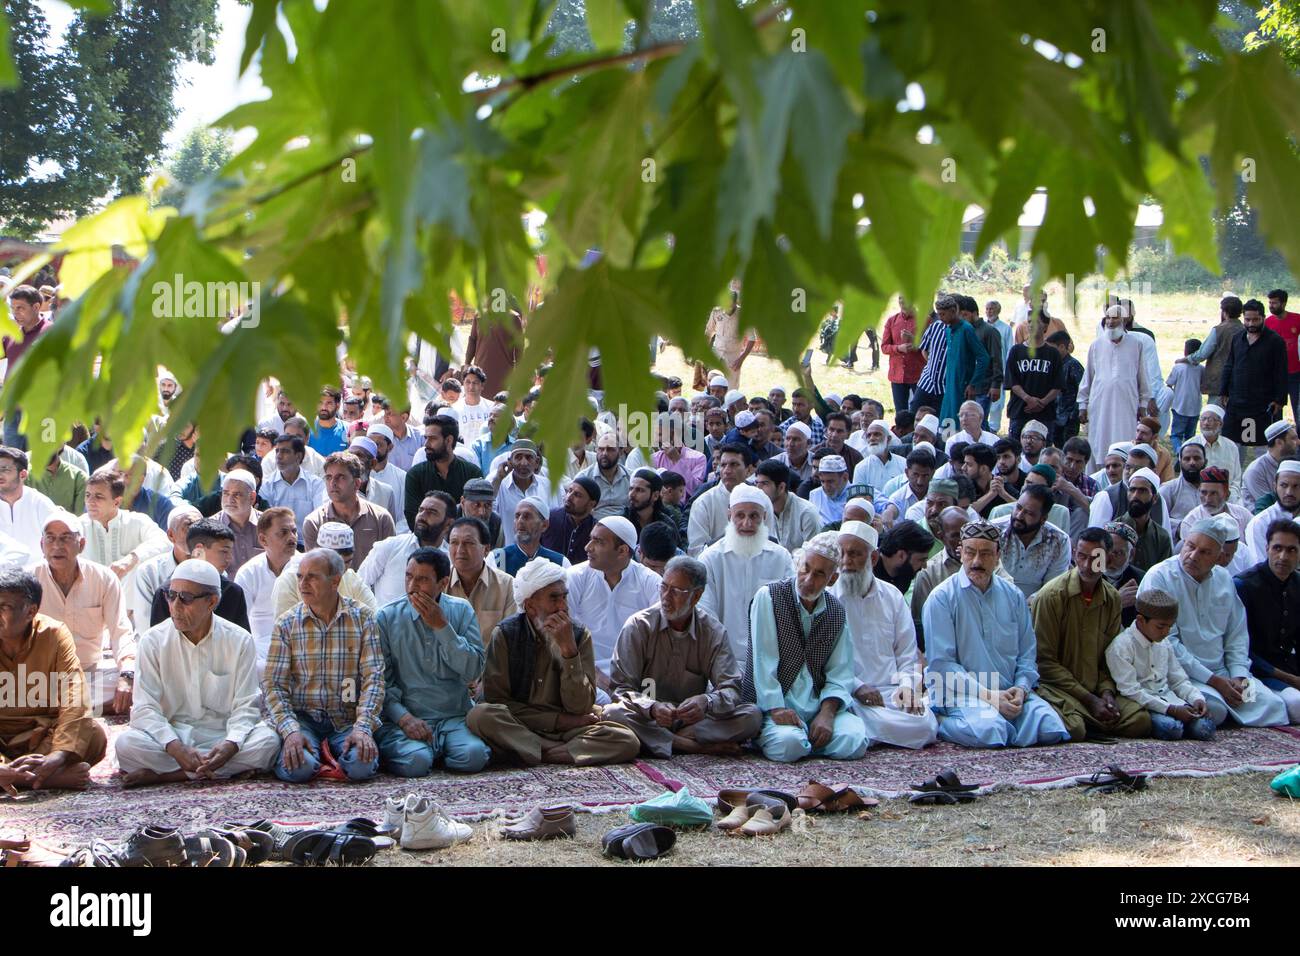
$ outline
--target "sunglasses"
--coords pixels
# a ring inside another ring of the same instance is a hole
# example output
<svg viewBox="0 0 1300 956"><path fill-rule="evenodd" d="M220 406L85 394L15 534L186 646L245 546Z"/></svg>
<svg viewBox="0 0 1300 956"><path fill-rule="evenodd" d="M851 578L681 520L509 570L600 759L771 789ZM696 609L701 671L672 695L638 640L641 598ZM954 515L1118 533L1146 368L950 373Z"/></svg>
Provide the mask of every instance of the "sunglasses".
<svg viewBox="0 0 1300 956"><path fill-rule="evenodd" d="M169 589L164 592L165 599L169 603L174 603L178 601L183 605L188 607L198 600L208 597L213 595L206 593L193 594Z"/></svg>

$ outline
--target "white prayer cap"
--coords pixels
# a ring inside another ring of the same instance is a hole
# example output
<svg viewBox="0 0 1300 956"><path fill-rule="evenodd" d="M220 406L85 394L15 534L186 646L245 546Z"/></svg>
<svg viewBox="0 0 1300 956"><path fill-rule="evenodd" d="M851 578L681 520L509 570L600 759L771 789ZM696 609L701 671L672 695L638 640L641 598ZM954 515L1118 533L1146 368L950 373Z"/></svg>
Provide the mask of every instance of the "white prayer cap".
<svg viewBox="0 0 1300 956"><path fill-rule="evenodd" d="M164 367L159 372L157 378L157 382L169 381L178 386L179 382L175 375L169 370Z"/></svg>
<svg viewBox="0 0 1300 956"><path fill-rule="evenodd" d="M1127 461L1132 443L1128 442L1118 442L1113 444L1107 449L1106 458L1113 455L1118 456Z"/></svg>
<svg viewBox="0 0 1300 956"><path fill-rule="evenodd" d="M1149 468L1141 468L1136 471L1130 476L1128 480L1130 484L1135 479L1145 479L1151 486L1153 491L1158 491L1161 485L1161 481L1154 471Z"/></svg>
<svg viewBox="0 0 1300 956"><path fill-rule="evenodd" d="M395 435L392 430L381 422L377 422L369 426L367 433L368 437L372 440L376 437L383 437L388 440L390 444L395 444ZM353 444L357 443L354 440Z"/></svg>
<svg viewBox="0 0 1300 956"><path fill-rule="evenodd" d="M866 543L874 550L878 545L878 533L871 525L861 521L843 521L838 532L842 535L847 534L858 538Z"/></svg>
<svg viewBox="0 0 1300 956"><path fill-rule="evenodd" d="M1026 433L1036 433L1045 438L1048 437L1048 428L1041 422L1036 420L1032 420L1022 427L1022 435Z"/></svg>
<svg viewBox="0 0 1300 956"><path fill-rule="evenodd" d="M1223 524L1216 518L1207 517L1196 522L1189 531L1189 535L1194 534L1202 534L1213 539L1221 545L1227 542L1227 532ZM1228 518L1235 524L1235 519Z"/></svg>
<svg viewBox="0 0 1300 956"><path fill-rule="evenodd" d="M1209 403L1204 406L1201 413L1202 417L1207 414L1211 414L1215 415L1222 420L1226 417L1224 409L1217 404Z"/></svg>
<svg viewBox="0 0 1300 956"><path fill-rule="evenodd" d="M1207 447L1205 440L1201 435L1195 435L1181 443L1180 449L1189 445L1193 445L1201 447L1204 451Z"/></svg>
<svg viewBox="0 0 1300 956"><path fill-rule="evenodd" d="M735 425L737 429L742 430L755 426L757 423L757 418L752 412L745 410L739 413L735 419Z"/></svg>
<svg viewBox="0 0 1300 956"><path fill-rule="evenodd" d="M842 401L842 397L835 393L831 393L824 396L825 400L829 403L833 403L839 405Z"/></svg>
<svg viewBox="0 0 1300 956"><path fill-rule="evenodd" d="M1270 425L1265 432L1266 441L1271 441L1283 435L1294 427L1291 423L1284 420L1281 420Z"/></svg>
<svg viewBox="0 0 1300 956"><path fill-rule="evenodd" d="M745 393L737 389L732 389L726 393L723 402L723 407L726 408L737 402L746 401L747 399Z"/></svg>
<svg viewBox="0 0 1300 956"><path fill-rule="evenodd" d="M358 437L352 439L349 445L349 450L358 447L363 449L373 458L377 457L378 451L377 447L373 441L367 437Z"/></svg>
<svg viewBox="0 0 1300 956"><path fill-rule="evenodd" d="M213 565L204 560L191 558L179 563L173 572L170 579L173 583L177 581L187 581L215 589L220 591L221 583L220 574Z"/></svg>
<svg viewBox="0 0 1300 956"><path fill-rule="evenodd" d="M1126 310L1121 306L1117 304L1109 306L1106 310L1105 315L1107 318L1116 317L1126 317Z"/></svg>
<svg viewBox="0 0 1300 956"><path fill-rule="evenodd" d="M192 522L201 520L202 516L201 512L193 505L185 504L174 507L168 516L167 525L167 530L170 531L174 530L181 520L188 517Z"/></svg>
<svg viewBox="0 0 1300 956"><path fill-rule="evenodd" d="M890 427L888 422L883 419L877 419L869 424L864 431L868 432L874 429L880 429L884 431L887 438L890 433Z"/></svg>
<svg viewBox="0 0 1300 956"><path fill-rule="evenodd" d="M1240 527L1237 522L1230 514L1225 512L1218 515L1214 516L1214 520L1220 524L1225 534L1225 542L1236 541L1240 539Z"/></svg>
<svg viewBox="0 0 1300 956"><path fill-rule="evenodd" d="M818 534L806 542L800 550L805 555L815 554L830 560L838 567L842 558L842 552L838 543L839 532L827 531Z"/></svg>
<svg viewBox="0 0 1300 956"><path fill-rule="evenodd" d="M1281 462L1278 468L1278 475L1290 473L1295 473L1300 474L1300 462L1288 460Z"/></svg>
<svg viewBox="0 0 1300 956"><path fill-rule="evenodd" d="M320 526L317 536L317 546L337 551L350 550L354 548L354 536L352 528L340 522L326 522Z"/></svg>
<svg viewBox="0 0 1300 956"><path fill-rule="evenodd" d="M1131 446L1129 450L1130 457L1134 454L1142 454L1149 458L1154 464L1158 459L1158 454L1154 448L1150 445L1145 443L1136 443Z"/></svg>
<svg viewBox="0 0 1300 956"><path fill-rule="evenodd" d="M243 468L236 468L226 473L223 477L221 483L223 488L227 486L230 482L235 481L244 484L255 493L257 488L256 480L252 474Z"/></svg>
<svg viewBox="0 0 1300 956"><path fill-rule="evenodd" d="M873 514L875 513L874 504L870 498L862 497L855 497L848 500L845 506L845 510L856 507Z"/></svg>
<svg viewBox="0 0 1300 956"><path fill-rule="evenodd" d="M770 506L770 500L766 494L753 485L742 482L732 489L729 495L729 508L744 503L756 504L766 508Z"/></svg>
<svg viewBox="0 0 1300 956"><path fill-rule="evenodd" d="M522 611L524 602L537 592L555 583L564 581L566 577L563 569L549 560L538 557L526 563L514 576L513 589L516 603Z"/></svg>
<svg viewBox="0 0 1300 956"><path fill-rule="evenodd" d="M620 515L612 515L601 519L598 524L608 529L626 544L630 549L635 550L638 542L636 529L630 520Z"/></svg>
<svg viewBox="0 0 1300 956"><path fill-rule="evenodd" d="M821 459L818 468L819 472L832 473L844 473L848 470L846 461L841 455L829 455Z"/></svg>
<svg viewBox="0 0 1300 956"><path fill-rule="evenodd" d="M920 422L916 423L915 427L924 429L937 436L939 428L939 419L934 414L928 414L922 418Z"/></svg>
<svg viewBox="0 0 1300 956"><path fill-rule="evenodd" d="M708 381L708 387L727 387L729 383L725 377L721 375L714 375Z"/></svg>
<svg viewBox="0 0 1300 956"><path fill-rule="evenodd" d="M80 536L82 532L82 526L79 518L63 508L57 508L49 513L42 524L42 531L47 530L50 525L56 523L64 523L70 531Z"/></svg>
<svg viewBox="0 0 1300 956"><path fill-rule="evenodd" d="M914 444L913 447L913 451L926 450L932 457L937 455L934 445L926 441L922 441Z"/></svg>
<svg viewBox="0 0 1300 956"><path fill-rule="evenodd" d="M534 510L542 519L549 519L549 510L545 502L535 495L531 495L522 499L516 507L528 506Z"/></svg>
<svg viewBox="0 0 1300 956"><path fill-rule="evenodd" d="M786 428L786 434L793 431L803 435L806 440L811 440L812 436L812 431L808 425L800 421L796 420Z"/></svg>
<svg viewBox="0 0 1300 956"><path fill-rule="evenodd" d="M455 421L459 423L460 419L459 415L451 405L446 405L439 408L436 412L434 417L439 418L446 418Z"/></svg>

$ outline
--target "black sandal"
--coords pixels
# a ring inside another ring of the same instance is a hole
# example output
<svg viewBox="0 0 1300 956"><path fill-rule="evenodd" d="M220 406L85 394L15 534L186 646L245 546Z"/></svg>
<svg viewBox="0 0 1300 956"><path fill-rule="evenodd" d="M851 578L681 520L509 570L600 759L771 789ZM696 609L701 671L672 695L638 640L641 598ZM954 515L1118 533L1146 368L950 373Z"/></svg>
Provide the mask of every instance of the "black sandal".
<svg viewBox="0 0 1300 956"><path fill-rule="evenodd" d="M978 789L978 785L962 784L955 770L951 768L944 768L931 779L913 788L913 790L921 793L940 792L952 794L957 793L968 793Z"/></svg>
<svg viewBox="0 0 1300 956"><path fill-rule="evenodd" d="M307 830L292 836L286 849L291 863L306 866L323 866L329 864L343 866L364 864L373 858L377 851L374 841L370 838L362 835L321 830Z"/></svg>
<svg viewBox="0 0 1300 956"><path fill-rule="evenodd" d="M1085 786L1085 792L1091 794L1132 793L1147 790L1148 778L1146 774L1131 774L1116 765L1108 765L1105 769L1079 781Z"/></svg>
<svg viewBox="0 0 1300 956"><path fill-rule="evenodd" d="M602 838L602 846L605 854L621 859L640 861L655 859L667 853L675 845L676 835L671 828L651 823L634 823L618 827L606 833Z"/></svg>

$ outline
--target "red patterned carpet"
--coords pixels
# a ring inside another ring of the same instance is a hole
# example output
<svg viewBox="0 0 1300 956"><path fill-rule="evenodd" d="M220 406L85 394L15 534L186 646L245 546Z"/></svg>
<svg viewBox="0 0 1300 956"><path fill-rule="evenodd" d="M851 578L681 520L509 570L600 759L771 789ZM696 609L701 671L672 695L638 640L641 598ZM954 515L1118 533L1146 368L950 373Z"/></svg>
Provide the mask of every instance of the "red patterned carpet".
<svg viewBox="0 0 1300 956"><path fill-rule="evenodd" d="M691 756L601 768L542 767L530 769L494 769L468 776L439 772L414 782L383 775L360 785L323 781L304 786L287 785L270 776L229 783L178 784L124 792L110 760L96 768L92 787L81 793L25 794L15 800L0 796L0 828L68 846L83 844L93 838L117 839L144 823L165 824L190 830L219 821L269 818L285 823L322 823L358 816L379 817L385 797L414 790L434 797L457 817L473 819L526 809L543 802L572 802L594 813L626 807L682 785L706 800L725 787L768 787L796 792L810 777L827 784L847 784L879 796L895 796L946 767L954 767L964 781L992 788L1011 786L1062 787L1111 763L1160 776L1219 775L1300 763L1300 732L1289 729L1221 730L1214 742L1129 741L1111 745L1078 744L1022 750L972 751L942 743L918 752L879 747L857 762L810 760L793 765L775 764L757 757L721 758Z"/></svg>

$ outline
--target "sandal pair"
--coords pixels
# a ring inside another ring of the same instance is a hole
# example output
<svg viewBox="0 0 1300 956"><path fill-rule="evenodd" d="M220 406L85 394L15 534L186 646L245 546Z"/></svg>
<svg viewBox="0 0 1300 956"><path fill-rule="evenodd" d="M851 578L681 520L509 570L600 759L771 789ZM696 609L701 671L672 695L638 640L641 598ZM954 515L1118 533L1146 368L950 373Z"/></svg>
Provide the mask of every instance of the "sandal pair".
<svg viewBox="0 0 1300 956"><path fill-rule="evenodd" d="M913 792L908 801L918 805L953 805L972 802L977 798L978 785L962 784L954 769L945 768L932 778L913 788Z"/></svg>
<svg viewBox="0 0 1300 956"><path fill-rule="evenodd" d="M634 823L618 827L606 833L602 838L602 847L606 855L638 862L657 858L667 853L675 845L676 833L668 827L652 823Z"/></svg>
<svg viewBox="0 0 1300 956"><path fill-rule="evenodd" d="M845 785L829 787L811 779L797 796L798 806L806 812L841 812L878 806L879 801L873 798L863 798L852 787Z"/></svg>

